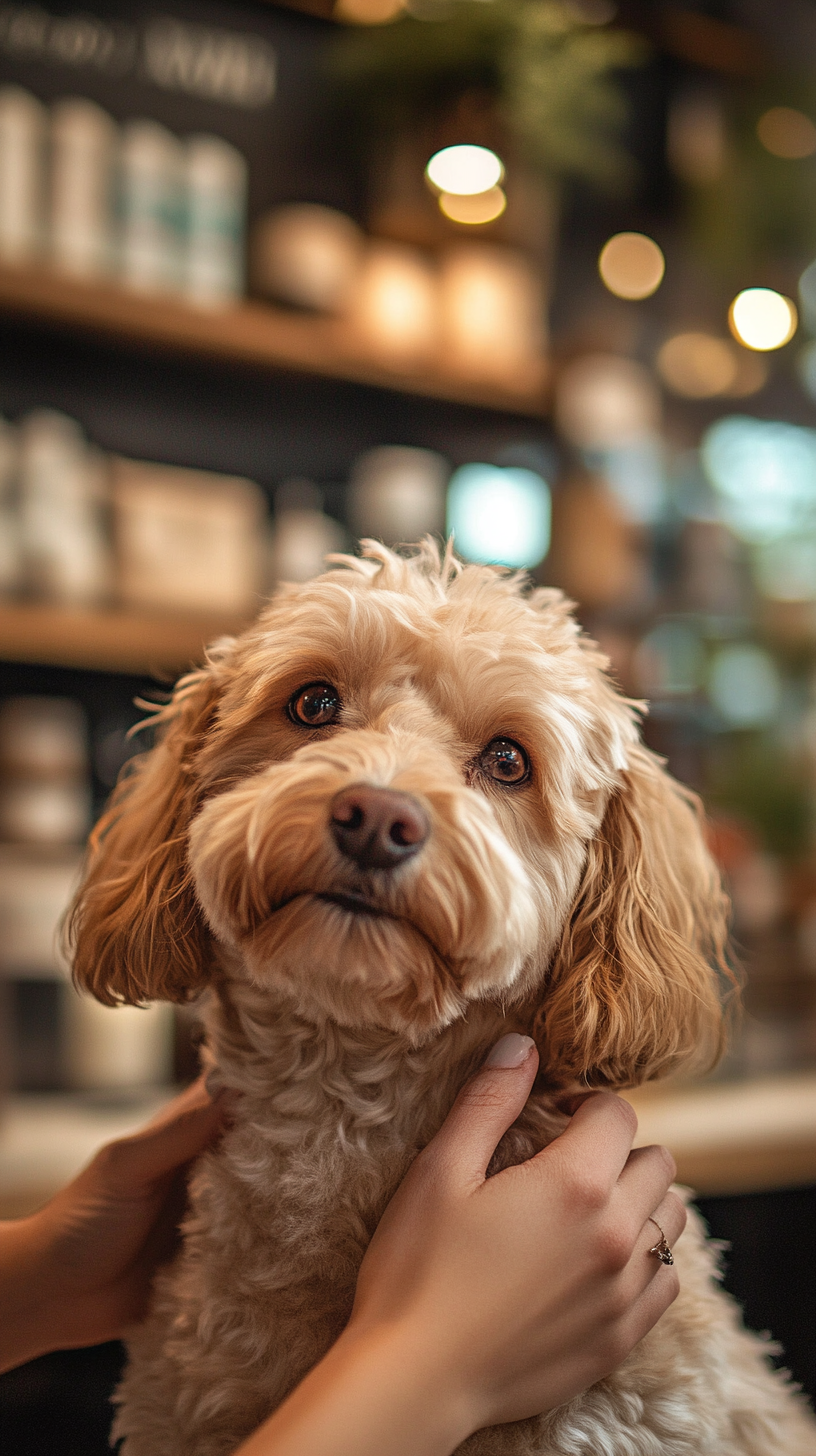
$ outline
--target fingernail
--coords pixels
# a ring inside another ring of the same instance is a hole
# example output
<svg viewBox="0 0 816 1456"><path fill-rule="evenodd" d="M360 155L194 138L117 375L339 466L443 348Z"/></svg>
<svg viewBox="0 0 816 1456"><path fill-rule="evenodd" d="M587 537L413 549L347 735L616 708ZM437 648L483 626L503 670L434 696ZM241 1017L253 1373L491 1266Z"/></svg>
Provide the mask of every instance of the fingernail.
<svg viewBox="0 0 816 1456"><path fill-rule="evenodd" d="M225 1089L225 1085L218 1071L214 1069L206 1074L204 1085L208 1094L213 1102Z"/></svg>
<svg viewBox="0 0 816 1456"><path fill-rule="evenodd" d="M533 1038L516 1033L509 1033L504 1036L493 1046L484 1064L485 1068L513 1069L524 1063L530 1055L535 1045Z"/></svg>

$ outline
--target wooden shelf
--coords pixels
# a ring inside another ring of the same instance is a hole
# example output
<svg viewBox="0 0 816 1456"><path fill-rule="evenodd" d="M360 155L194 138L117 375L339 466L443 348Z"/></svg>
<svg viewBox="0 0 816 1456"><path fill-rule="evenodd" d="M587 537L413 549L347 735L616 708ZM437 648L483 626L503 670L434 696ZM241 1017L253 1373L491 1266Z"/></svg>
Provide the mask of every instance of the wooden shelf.
<svg viewBox="0 0 816 1456"><path fill-rule="evenodd" d="M636 1143L640 1146L656 1143L668 1146L676 1160L678 1181L707 1196L738 1194L816 1184L816 1071L746 1081L681 1088L656 1085L625 1094L637 1112L639 1123Z"/></svg>
<svg viewBox="0 0 816 1456"><path fill-rule="evenodd" d="M292 370L490 409L539 417L546 413L546 368L542 360L537 376L516 389L489 382L459 376L437 365L409 370L371 356L341 320L310 316L251 301L216 309L196 308L170 296L143 294L109 284L76 280L46 268L0 263L0 312L41 320L112 339L128 340L165 351L248 365L265 370Z"/></svg>
<svg viewBox="0 0 816 1456"><path fill-rule="evenodd" d="M221 614L180 614L139 612L125 609L89 610L38 604L0 602L0 660L136 674L171 679L202 660L204 646L219 636L242 629L246 620Z"/></svg>

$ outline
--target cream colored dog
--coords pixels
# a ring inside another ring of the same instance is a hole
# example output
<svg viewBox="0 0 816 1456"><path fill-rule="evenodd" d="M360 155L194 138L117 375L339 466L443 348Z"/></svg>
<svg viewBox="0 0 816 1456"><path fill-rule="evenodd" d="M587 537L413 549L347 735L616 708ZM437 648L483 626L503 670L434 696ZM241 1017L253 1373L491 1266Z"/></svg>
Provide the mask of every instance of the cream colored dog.
<svg viewBox="0 0 816 1456"><path fill-rule="evenodd" d="M202 997L210 1054L226 1084L243 1094L233 1129L195 1175L183 1254L160 1281L149 1321L133 1335L115 1432L126 1456L227 1456L326 1351L349 1317L357 1271L374 1226L412 1159L439 1128L459 1088L504 1031L533 1032L541 1051L541 1091L499 1147L495 1168L526 1158L564 1126L547 1091L575 1083L624 1087L717 1057L727 911L694 801L638 742L635 707L619 696L561 596L489 567L464 566L427 543L407 560L371 542L309 585L282 588L246 634L213 647L206 667L181 680L170 705L156 714L162 741L124 778L94 838L90 868L73 913L76 980L106 1003ZM616 1374L550 1415L476 1433L461 1451L546 1456L814 1456L816 1427L716 1285L715 1260L693 1218L677 1252L682 1295Z"/></svg>

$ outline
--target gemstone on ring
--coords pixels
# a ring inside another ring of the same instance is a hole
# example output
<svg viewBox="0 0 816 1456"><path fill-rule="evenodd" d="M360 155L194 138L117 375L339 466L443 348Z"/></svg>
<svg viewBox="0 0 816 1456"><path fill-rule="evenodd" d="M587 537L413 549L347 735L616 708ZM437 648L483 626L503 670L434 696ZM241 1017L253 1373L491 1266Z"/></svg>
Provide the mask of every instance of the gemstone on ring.
<svg viewBox="0 0 816 1456"><path fill-rule="evenodd" d="M652 1222L659 1231L661 1236L659 1241L649 1249L649 1255L654 1256L662 1263L668 1266L674 1264L674 1259L672 1251L666 1239L664 1232L661 1227L653 1217L648 1216L648 1221Z"/></svg>

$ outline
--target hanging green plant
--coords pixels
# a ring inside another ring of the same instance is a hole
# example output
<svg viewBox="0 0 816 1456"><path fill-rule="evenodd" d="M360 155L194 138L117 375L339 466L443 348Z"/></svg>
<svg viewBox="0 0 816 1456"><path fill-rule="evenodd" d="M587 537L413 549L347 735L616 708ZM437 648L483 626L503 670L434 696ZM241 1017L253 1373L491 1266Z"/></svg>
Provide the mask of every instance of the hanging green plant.
<svg viewBox="0 0 816 1456"><path fill-rule="evenodd" d="M333 45L330 63L333 74L357 110L377 132L399 130L434 113L441 116L469 93L481 93L493 101L499 121L527 164L548 178L577 177L609 189L622 189L632 180L634 166L619 139L628 117L627 100L615 72L641 64L648 54L645 42L629 32L590 24L566 0L450 0L423 11L423 18L408 14L386 26L346 29Z"/></svg>

